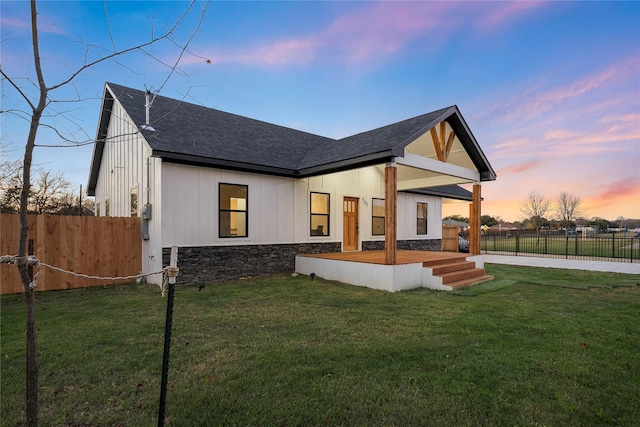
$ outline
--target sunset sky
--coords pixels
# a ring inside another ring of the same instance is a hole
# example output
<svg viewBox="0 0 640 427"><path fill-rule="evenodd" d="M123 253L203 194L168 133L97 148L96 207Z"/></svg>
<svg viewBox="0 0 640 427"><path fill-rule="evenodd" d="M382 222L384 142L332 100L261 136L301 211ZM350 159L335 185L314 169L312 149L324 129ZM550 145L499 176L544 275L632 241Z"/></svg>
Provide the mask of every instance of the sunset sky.
<svg viewBox="0 0 640 427"><path fill-rule="evenodd" d="M640 2L263 2L213 2L208 4L202 24L169 81L167 64L175 64L180 50L167 42L84 71L68 85L52 93L49 115L44 119L65 137L84 144L94 139L105 80L139 89L161 90L159 94L334 138L339 138L456 104L498 175L498 181L483 184L483 212L510 221L522 219L518 207L532 190L540 191L553 201L562 190L581 197L585 217L640 218ZM139 44L172 25L189 4L182 2L106 2L41 1L39 5L39 27L45 79L49 86L62 82L84 63L114 50ZM28 96L35 96L31 46L28 2L1 1L1 67ZM28 127L24 111L29 108L12 85L2 79L1 159L22 158ZM87 184L92 148L91 144L71 148L36 147L35 162L46 169L61 171L77 187ZM196 28L204 3L197 2L175 33L175 41L183 44ZM55 132L43 128L37 137L39 145L66 145ZM457 205L443 214L459 213L468 217L468 205ZM60 102L80 97L83 102Z"/></svg>

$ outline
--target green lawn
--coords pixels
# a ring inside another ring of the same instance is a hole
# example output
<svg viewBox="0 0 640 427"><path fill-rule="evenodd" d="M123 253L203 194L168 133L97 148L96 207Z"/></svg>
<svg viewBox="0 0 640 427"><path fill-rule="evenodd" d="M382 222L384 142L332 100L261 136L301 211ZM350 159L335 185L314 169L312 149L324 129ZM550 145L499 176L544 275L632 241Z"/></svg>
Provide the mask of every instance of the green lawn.
<svg viewBox="0 0 640 427"><path fill-rule="evenodd" d="M486 271L497 279L470 289L447 293L421 289L393 294L303 277L273 276L208 286L200 293L196 286L176 289L167 410L167 425L188 426L373 426L605 425L640 426L640 276L490 265ZM126 285L38 294L37 308L40 374L40 425L65 426L156 426L166 303L156 286ZM1 425L22 425L24 403L24 297L17 295L1 298Z"/></svg>

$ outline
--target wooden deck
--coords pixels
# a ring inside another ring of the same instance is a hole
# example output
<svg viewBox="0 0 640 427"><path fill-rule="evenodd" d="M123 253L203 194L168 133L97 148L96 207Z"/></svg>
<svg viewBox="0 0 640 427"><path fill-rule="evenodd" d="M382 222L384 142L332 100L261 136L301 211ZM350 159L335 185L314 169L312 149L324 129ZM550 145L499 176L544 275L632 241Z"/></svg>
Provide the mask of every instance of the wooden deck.
<svg viewBox="0 0 640 427"><path fill-rule="evenodd" d="M417 263L428 263L436 261L459 260L468 258L469 254L441 252L418 251L408 250L398 250L396 256L396 265L401 265ZM299 256L334 260L366 263L384 265L385 257L385 252L382 250L371 250L369 251L360 251L318 254L299 254Z"/></svg>
<svg viewBox="0 0 640 427"><path fill-rule="evenodd" d="M300 254L296 256L296 272L320 277L345 283L393 292L420 287L442 290L453 290L461 287L470 286L493 278L485 274L482 255L474 256L469 254L404 250L397 251L396 265L384 265L385 255L384 250L316 254Z"/></svg>

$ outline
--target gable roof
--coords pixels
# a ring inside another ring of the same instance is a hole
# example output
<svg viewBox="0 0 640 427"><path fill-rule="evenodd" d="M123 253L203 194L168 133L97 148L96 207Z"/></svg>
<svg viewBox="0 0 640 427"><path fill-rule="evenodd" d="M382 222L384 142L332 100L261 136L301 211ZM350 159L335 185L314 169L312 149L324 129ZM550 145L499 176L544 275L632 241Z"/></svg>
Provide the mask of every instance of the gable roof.
<svg viewBox="0 0 640 427"><path fill-rule="evenodd" d="M151 148L153 157L159 157L167 161L300 178L385 163L396 157L402 157L406 146L440 122L447 121L458 137L478 170L482 181L495 180L495 174L456 106L452 106L376 129L340 139L329 138L161 96L155 96L150 111L150 124L156 131L146 130L142 126L145 122L145 92L106 82L105 91L89 180L88 191L94 193L112 108L115 98L122 105Z"/></svg>

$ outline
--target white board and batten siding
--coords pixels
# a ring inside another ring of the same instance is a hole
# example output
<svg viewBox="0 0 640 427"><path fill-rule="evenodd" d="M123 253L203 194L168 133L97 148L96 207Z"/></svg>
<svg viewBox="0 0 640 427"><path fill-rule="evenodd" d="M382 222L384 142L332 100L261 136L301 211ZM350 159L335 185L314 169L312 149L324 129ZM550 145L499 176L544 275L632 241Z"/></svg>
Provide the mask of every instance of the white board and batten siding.
<svg viewBox="0 0 640 427"><path fill-rule="evenodd" d="M301 179L286 178L168 163L162 164L162 247L176 246L214 246L319 242L342 242L343 197L359 197L359 208L360 240L384 240L384 236L371 236L371 218L372 198L384 198L384 176L374 167ZM398 210L399 216L398 239L412 239L421 238L436 239L441 237L440 222L441 203L440 198L402 193L398 197ZM219 202L218 195L219 183L248 185L248 238L220 238L218 228ZM310 192L330 193L330 236L310 236ZM428 234L419 237L416 232L416 202L428 203Z"/></svg>
<svg viewBox="0 0 640 427"><path fill-rule="evenodd" d="M107 135L101 161L100 172L97 180L95 202L100 204L100 211L96 215L105 216L106 212L106 201L109 200L109 216L120 217L131 216L131 189L135 188L138 195L138 216L144 195L145 197L143 180L146 175L146 160L151 154L151 149L137 130L136 126L128 117L125 111L118 102L114 102L112 116L122 118L126 116L126 120L110 120L107 131Z"/></svg>
<svg viewBox="0 0 640 427"><path fill-rule="evenodd" d="M168 163L164 163L162 175L163 200L162 207L162 246L201 246L288 243L293 242L294 190L294 183L293 179ZM218 191L221 184L248 185L248 237L230 238L220 238L218 228L219 202Z"/></svg>
<svg viewBox="0 0 640 427"><path fill-rule="evenodd" d="M161 205L161 187L153 184L159 181L162 163L161 159L151 157L151 149L137 129L136 125L129 117L118 101L114 101L112 109L112 117L116 117L120 120L110 120L95 190L95 200L101 210L95 214L102 216L106 215L106 202L109 201L109 216L120 217L131 216L131 191L134 187L137 194L137 209L136 216L141 216L143 205L150 202L154 208ZM149 221L149 239L143 241L142 271L147 272L162 270L162 255L160 241L160 230L161 218L160 211L153 210L153 220ZM147 167L149 176L150 184L147 180Z"/></svg>

